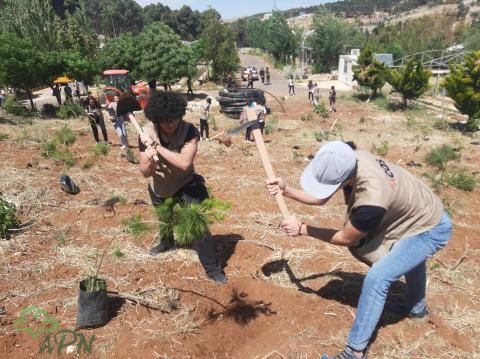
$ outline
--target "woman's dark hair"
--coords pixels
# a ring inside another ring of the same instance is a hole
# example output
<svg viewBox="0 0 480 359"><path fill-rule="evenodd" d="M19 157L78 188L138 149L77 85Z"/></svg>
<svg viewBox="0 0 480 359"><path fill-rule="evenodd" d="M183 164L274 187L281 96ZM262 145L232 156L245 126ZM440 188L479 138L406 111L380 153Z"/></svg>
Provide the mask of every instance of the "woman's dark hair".
<svg viewBox="0 0 480 359"><path fill-rule="evenodd" d="M89 95L85 101L84 99L84 107L87 107L92 99L94 101L94 105L96 108L100 108L101 107L98 102L96 98L94 96L90 95Z"/></svg>
<svg viewBox="0 0 480 359"><path fill-rule="evenodd" d="M187 103L183 95L175 92L156 92L150 96L148 103L144 110L145 115L151 122L158 123L167 123L182 119L186 112Z"/></svg>
<svg viewBox="0 0 480 359"><path fill-rule="evenodd" d="M211 98L207 98L206 102L207 100L207 103L211 104L212 103L212 99Z"/></svg>

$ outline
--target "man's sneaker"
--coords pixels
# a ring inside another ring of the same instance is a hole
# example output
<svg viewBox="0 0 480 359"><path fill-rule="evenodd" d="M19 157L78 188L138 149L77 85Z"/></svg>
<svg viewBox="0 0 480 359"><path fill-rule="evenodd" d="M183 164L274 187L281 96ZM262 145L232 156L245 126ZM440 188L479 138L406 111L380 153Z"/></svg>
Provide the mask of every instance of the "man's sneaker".
<svg viewBox="0 0 480 359"><path fill-rule="evenodd" d="M209 278L218 283L223 284L227 283L228 280L226 276L223 272L224 271L213 271L215 272L207 273L207 274Z"/></svg>
<svg viewBox="0 0 480 359"><path fill-rule="evenodd" d="M164 252L168 251L174 248L175 247L174 240L172 239L166 239L168 240L163 240L161 241L156 245L151 248L149 252L152 255L157 255Z"/></svg>
<svg viewBox="0 0 480 359"><path fill-rule="evenodd" d="M359 359L357 358L363 359L367 359L368 357L368 352L366 349L361 357L357 357L354 352L353 349L348 346L346 346L344 350L340 353L336 355L329 359ZM327 357L326 357L327 359L329 358Z"/></svg>
<svg viewBox="0 0 480 359"><path fill-rule="evenodd" d="M391 303L386 303L384 309L384 311L390 313L401 316L406 317L413 319L423 319L428 316L429 312L428 308L426 307L421 311L417 313L411 312L407 306L408 305L406 305L402 303L395 302Z"/></svg>

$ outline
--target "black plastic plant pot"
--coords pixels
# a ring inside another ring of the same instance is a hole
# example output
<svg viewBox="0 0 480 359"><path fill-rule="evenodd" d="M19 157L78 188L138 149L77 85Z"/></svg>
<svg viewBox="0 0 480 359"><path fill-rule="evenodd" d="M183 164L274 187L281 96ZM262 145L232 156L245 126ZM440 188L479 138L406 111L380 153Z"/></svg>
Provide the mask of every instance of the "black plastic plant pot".
<svg viewBox="0 0 480 359"><path fill-rule="evenodd" d="M80 284L78 302L78 309L76 325L76 329L85 328L89 328L102 326L108 322L108 316L106 282L104 279L90 277L81 281ZM95 287L91 286L93 280L95 280Z"/></svg>

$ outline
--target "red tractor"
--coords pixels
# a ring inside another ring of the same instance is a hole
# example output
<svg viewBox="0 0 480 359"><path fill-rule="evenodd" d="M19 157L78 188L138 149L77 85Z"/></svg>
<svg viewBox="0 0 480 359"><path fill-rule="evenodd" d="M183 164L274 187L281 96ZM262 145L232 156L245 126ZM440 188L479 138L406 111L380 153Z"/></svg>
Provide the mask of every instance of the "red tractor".
<svg viewBox="0 0 480 359"><path fill-rule="evenodd" d="M115 95L121 96L120 95L125 92L130 92L136 97L140 104L143 109L147 104L150 93L149 87L145 85L138 85L131 79L129 75L129 71L124 69L112 69L110 70L105 70L103 74L105 81L106 86L104 92L108 102L112 102Z"/></svg>

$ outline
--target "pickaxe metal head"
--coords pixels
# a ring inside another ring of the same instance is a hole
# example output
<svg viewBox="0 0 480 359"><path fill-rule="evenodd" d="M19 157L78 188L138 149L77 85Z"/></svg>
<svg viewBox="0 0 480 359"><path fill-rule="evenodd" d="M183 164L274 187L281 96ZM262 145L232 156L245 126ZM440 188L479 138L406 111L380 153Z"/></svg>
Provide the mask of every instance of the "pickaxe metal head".
<svg viewBox="0 0 480 359"><path fill-rule="evenodd" d="M249 127L255 128L258 124L258 120L254 120L248 121L243 123L239 126L233 128L225 132L222 137L218 139L220 143L221 143L228 147L232 145L231 137L241 132L245 129Z"/></svg>
<svg viewBox="0 0 480 359"><path fill-rule="evenodd" d="M142 110L141 106L137 99L132 95L126 92L119 97L119 100L117 104L117 116L123 116L129 113L133 113L134 111L138 111Z"/></svg>

